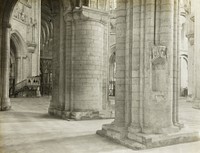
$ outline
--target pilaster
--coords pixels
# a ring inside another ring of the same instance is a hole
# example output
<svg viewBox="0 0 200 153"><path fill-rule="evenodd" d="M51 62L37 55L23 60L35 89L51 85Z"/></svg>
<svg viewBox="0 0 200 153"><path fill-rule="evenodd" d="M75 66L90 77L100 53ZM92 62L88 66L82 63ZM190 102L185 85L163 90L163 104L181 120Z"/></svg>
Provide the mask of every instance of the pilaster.
<svg viewBox="0 0 200 153"><path fill-rule="evenodd" d="M200 70L200 63L199 59L200 55L199 49L200 51L200 43L199 45L200 37L200 31L198 27L200 26L200 16L198 10L198 9L200 5L197 1L194 2L195 6L193 6L194 8L194 32L195 30L194 37L194 88L193 86L194 92L194 102L193 107L199 109L200 109L200 82L199 78Z"/></svg>

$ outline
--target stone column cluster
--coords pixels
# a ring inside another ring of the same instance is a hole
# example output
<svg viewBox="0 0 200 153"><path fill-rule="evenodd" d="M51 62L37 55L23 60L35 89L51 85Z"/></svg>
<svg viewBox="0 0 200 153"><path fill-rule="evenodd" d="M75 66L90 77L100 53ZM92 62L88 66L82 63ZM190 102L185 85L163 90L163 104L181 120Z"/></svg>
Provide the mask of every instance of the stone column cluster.
<svg viewBox="0 0 200 153"><path fill-rule="evenodd" d="M130 0L126 1L122 0L118 0L117 5L117 24L116 61L117 65L116 84L116 99L115 110L116 114L114 123L103 125L102 130L96 132L99 134L108 137L122 144L135 149L142 149L198 140L198 133L191 132L190 135L186 132L179 133L182 127L179 123L178 110L178 69L179 47L178 38L179 40L179 0L144 0L140 1L136 0ZM168 132L171 136L166 135Z"/></svg>

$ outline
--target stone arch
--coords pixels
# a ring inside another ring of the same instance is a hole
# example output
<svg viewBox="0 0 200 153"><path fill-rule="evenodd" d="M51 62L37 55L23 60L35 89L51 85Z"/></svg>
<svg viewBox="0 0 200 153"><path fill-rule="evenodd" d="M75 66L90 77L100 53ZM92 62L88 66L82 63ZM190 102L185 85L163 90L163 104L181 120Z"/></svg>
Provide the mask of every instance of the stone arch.
<svg viewBox="0 0 200 153"><path fill-rule="evenodd" d="M16 3L17 3L18 0L8 0L6 1L0 2L4 4L0 5L2 6L2 21L3 25L2 23L3 26L4 24L3 29L5 25L6 26L10 26L10 18L11 16Z"/></svg>
<svg viewBox="0 0 200 153"><path fill-rule="evenodd" d="M16 30L15 30L11 32L11 39L16 47L16 55L17 57L21 56L25 56L25 51L27 47L27 46L23 38L20 33Z"/></svg>
<svg viewBox="0 0 200 153"><path fill-rule="evenodd" d="M11 32L10 39L11 40L10 44L12 48L15 48L16 67L16 79L15 77L16 83L17 83L23 80L25 76L24 75L25 69L23 65L22 67L23 62L23 58L26 58L27 57L26 52L27 46L23 38L20 33L16 30L15 30Z"/></svg>

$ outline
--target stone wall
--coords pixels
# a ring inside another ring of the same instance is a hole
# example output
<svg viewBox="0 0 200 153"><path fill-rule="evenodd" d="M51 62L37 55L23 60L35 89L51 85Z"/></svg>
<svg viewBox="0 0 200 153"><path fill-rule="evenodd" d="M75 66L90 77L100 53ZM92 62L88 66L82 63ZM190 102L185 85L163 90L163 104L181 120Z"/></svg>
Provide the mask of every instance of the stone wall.
<svg viewBox="0 0 200 153"><path fill-rule="evenodd" d="M34 2L36 1L28 1L26 2L22 0L15 5L12 16L11 23L11 40L12 38L17 49L17 59L18 70L17 70L20 77L17 78L17 83L25 79L29 76L35 76L39 75L40 71L40 19L41 15L40 10L40 1Z"/></svg>

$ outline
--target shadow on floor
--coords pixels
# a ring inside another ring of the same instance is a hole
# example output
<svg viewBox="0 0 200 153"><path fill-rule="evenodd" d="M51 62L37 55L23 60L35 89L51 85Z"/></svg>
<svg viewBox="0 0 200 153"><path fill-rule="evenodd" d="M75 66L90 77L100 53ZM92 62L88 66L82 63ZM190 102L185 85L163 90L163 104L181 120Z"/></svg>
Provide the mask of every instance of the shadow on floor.
<svg viewBox="0 0 200 153"><path fill-rule="evenodd" d="M20 152L21 149L23 149L23 152L30 152L28 151L33 150L38 153L40 149L43 153L53 153L57 152L62 153L98 153L116 151L116 150L120 152L121 149L121 151L125 149L127 150L128 149L111 141L105 138L99 136L95 134L89 134L91 135L75 136L66 136L62 137L62 136L52 139L40 140L36 141L33 143L27 142L29 143L23 143L15 145L9 145L2 147L0 147L0 151L1 150L9 151L9 153L16 151L16 152ZM4 149L7 148L6 150Z"/></svg>
<svg viewBox="0 0 200 153"><path fill-rule="evenodd" d="M52 116L46 113L46 114L38 112L24 112L9 111L5 112L0 112L0 122L3 123L8 123L11 118L12 122L16 119L16 122L30 122L30 118L31 120L31 122L42 120L43 120L43 121L47 119L47 121L52 120L61 120L63 119L53 116ZM8 118L8 120L4 119L7 118Z"/></svg>

